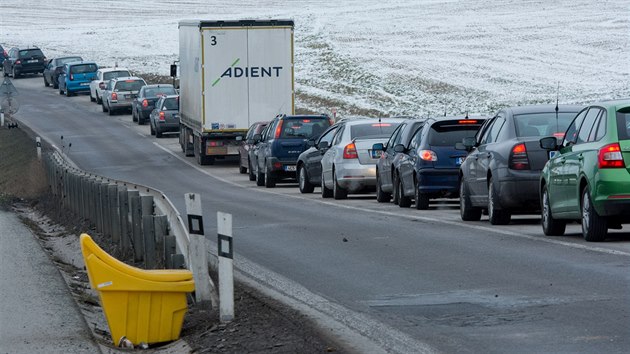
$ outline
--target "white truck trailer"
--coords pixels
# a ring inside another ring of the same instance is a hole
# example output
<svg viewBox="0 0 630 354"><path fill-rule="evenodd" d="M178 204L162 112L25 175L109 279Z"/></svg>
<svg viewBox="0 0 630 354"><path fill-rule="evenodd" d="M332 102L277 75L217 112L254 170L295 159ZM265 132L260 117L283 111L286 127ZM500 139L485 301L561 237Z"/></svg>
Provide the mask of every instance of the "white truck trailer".
<svg viewBox="0 0 630 354"><path fill-rule="evenodd" d="M180 144L186 156L195 156L198 163L202 165L214 163L215 159L238 154L238 146L242 144L249 126L255 122L273 119L278 114L294 115L293 20L255 20L221 21L188 20L179 22L180 102Z"/></svg>

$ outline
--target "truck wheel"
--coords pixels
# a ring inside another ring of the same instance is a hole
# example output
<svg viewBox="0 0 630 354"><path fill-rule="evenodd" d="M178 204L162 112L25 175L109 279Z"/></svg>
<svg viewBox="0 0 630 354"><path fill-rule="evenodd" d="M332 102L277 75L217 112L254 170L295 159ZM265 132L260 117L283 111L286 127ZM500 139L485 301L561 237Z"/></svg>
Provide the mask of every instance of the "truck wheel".
<svg viewBox="0 0 630 354"><path fill-rule="evenodd" d="M184 133L183 144L182 148L185 155L185 156L190 157L195 156L194 147L194 137L193 140L193 144L190 144L189 141L192 134L191 130L189 128L185 127L184 128Z"/></svg>
<svg viewBox="0 0 630 354"><path fill-rule="evenodd" d="M200 138L195 136L193 139L193 144L195 148L194 154L195 154L197 162L200 165L210 165L214 164L214 158L205 155L202 150L202 145L203 139ZM157 134L157 129L156 131L156 136ZM140 117L139 120L140 122Z"/></svg>
<svg viewBox="0 0 630 354"><path fill-rule="evenodd" d="M273 172L268 169L267 168L265 175L265 187L268 188L274 188L276 185L276 179L274 175L273 176Z"/></svg>

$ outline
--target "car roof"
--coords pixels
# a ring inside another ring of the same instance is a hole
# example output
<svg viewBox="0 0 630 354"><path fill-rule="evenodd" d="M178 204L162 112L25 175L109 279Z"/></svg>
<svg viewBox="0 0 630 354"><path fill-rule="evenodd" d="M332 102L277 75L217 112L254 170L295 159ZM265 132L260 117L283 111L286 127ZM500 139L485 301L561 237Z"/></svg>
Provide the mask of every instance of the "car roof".
<svg viewBox="0 0 630 354"><path fill-rule="evenodd" d="M151 88L167 87L171 87L173 88L175 87L171 84L151 84L143 87L144 89Z"/></svg>
<svg viewBox="0 0 630 354"><path fill-rule="evenodd" d="M623 99L618 99L606 100L594 103L588 106L600 106L608 108L615 109L624 108L630 106L630 98L621 98Z"/></svg>
<svg viewBox="0 0 630 354"><path fill-rule="evenodd" d="M96 62L90 61L72 61L64 64L70 66L81 65L88 64L92 64L96 65Z"/></svg>
<svg viewBox="0 0 630 354"><path fill-rule="evenodd" d="M345 121L345 124L348 126L356 125L364 123L377 123L381 122L385 123L390 122L397 123L401 123L405 121L407 119L403 118L364 118L360 119Z"/></svg>
<svg viewBox="0 0 630 354"><path fill-rule="evenodd" d="M122 71L130 71L127 68L119 67L115 68L100 68L99 70L102 72Z"/></svg>
<svg viewBox="0 0 630 354"><path fill-rule="evenodd" d="M113 81L118 81L135 80L140 80L144 81L145 80L139 77L131 76L127 76L125 77L119 77L111 79Z"/></svg>
<svg viewBox="0 0 630 354"><path fill-rule="evenodd" d="M513 115L523 114L540 113L555 112L556 104L543 104L539 105L533 105L513 106L506 109L511 111ZM560 104L558 106L559 112L578 112L583 109L587 105L572 105Z"/></svg>

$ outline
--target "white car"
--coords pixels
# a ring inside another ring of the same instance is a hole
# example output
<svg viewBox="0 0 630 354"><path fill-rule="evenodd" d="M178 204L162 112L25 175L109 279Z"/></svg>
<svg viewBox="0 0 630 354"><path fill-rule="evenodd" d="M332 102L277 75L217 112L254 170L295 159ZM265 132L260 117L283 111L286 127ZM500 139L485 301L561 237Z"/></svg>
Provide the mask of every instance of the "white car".
<svg viewBox="0 0 630 354"><path fill-rule="evenodd" d="M128 69L119 67L117 68L100 68L97 72L97 78L90 83L90 100L98 104L102 104L103 91L110 80L119 77L127 77L132 76Z"/></svg>

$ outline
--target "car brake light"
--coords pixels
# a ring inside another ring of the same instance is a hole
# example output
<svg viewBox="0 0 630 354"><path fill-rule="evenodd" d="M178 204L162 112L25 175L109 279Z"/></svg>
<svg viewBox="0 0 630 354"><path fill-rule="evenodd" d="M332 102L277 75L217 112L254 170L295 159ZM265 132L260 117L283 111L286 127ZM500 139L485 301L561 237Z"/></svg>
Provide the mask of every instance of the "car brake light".
<svg viewBox="0 0 630 354"><path fill-rule="evenodd" d="M343 156L344 159L354 159L358 158L358 154L356 148L356 146L354 142L352 142L344 147Z"/></svg>
<svg viewBox="0 0 630 354"><path fill-rule="evenodd" d="M305 123L309 123L312 121L309 119L304 119L300 122Z"/></svg>
<svg viewBox="0 0 630 354"><path fill-rule="evenodd" d="M521 143L514 146L511 152L510 165L511 169L521 170L525 170L530 169L527 152L525 144Z"/></svg>
<svg viewBox="0 0 630 354"><path fill-rule="evenodd" d="M21 62L20 60L16 60L15 63L16 64L18 65L22 63Z"/></svg>
<svg viewBox="0 0 630 354"><path fill-rule="evenodd" d="M284 121L280 120L276 128L275 135L275 139L278 139L280 137L282 129L283 122Z"/></svg>
<svg viewBox="0 0 630 354"><path fill-rule="evenodd" d="M111 96L112 101L113 100L117 100L117 93L113 92Z"/></svg>
<svg viewBox="0 0 630 354"><path fill-rule="evenodd" d="M217 147L222 146L224 145L222 141L208 141L208 146L213 147Z"/></svg>
<svg viewBox="0 0 630 354"><path fill-rule="evenodd" d="M125 80L126 83L132 83L136 81L133 80Z"/></svg>
<svg viewBox="0 0 630 354"><path fill-rule="evenodd" d="M479 122L476 120L459 120L458 123L461 124L476 124Z"/></svg>
<svg viewBox="0 0 630 354"><path fill-rule="evenodd" d="M556 132L558 133L554 133L553 136L559 139L565 138L564 137L564 133L562 132Z"/></svg>
<svg viewBox="0 0 630 354"><path fill-rule="evenodd" d="M421 159L425 161L436 161L438 160L437 155L434 151L430 150L420 150L419 153L420 160Z"/></svg>
<svg viewBox="0 0 630 354"><path fill-rule="evenodd" d="M69 78L71 81L74 80L74 77L72 73L71 73L69 77Z"/></svg>
<svg viewBox="0 0 630 354"><path fill-rule="evenodd" d="M375 123L371 125L374 127L389 127L392 125L389 123Z"/></svg>
<svg viewBox="0 0 630 354"><path fill-rule="evenodd" d="M162 110L159 114L159 120L161 121L165 121L165 114Z"/></svg>
<svg viewBox="0 0 630 354"><path fill-rule="evenodd" d="M146 108L147 106L148 108L148 102L145 98L142 102L142 107Z"/></svg>
<svg viewBox="0 0 630 354"><path fill-rule="evenodd" d="M621 168L625 167L620 147L618 143L614 143L605 146L600 149L598 154L598 158L599 168Z"/></svg>

